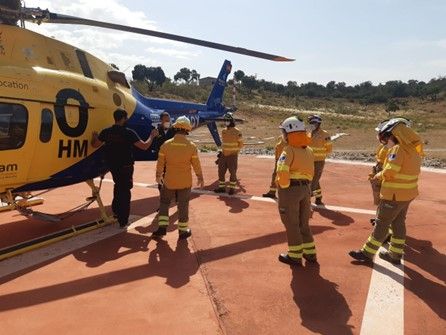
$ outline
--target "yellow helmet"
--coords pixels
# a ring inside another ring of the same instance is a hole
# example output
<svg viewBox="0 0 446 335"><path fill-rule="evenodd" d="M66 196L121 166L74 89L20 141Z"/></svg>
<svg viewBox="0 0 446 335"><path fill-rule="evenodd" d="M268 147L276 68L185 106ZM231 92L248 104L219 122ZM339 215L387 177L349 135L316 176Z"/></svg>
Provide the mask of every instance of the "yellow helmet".
<svg viewBox="0 0 446 335"><path fill-rule="evenodd" d="M172 126L173 128L186 130L186 131L190 132L192 130L192 126L190 120L185 116L181 116L179 117L178 117Z"/></svg>

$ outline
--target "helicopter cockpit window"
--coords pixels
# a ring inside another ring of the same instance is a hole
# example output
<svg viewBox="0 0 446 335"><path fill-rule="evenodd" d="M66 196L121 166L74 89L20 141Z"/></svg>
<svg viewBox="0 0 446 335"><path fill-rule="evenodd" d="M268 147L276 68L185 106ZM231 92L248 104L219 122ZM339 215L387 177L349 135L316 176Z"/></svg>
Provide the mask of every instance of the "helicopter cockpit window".
<svg viewBox="0 0 446 335"><path fill-rule="evenodd" d="M2 103L0 101L0 150L7 150L16 149L22 147L25 142L27 127L28 117L28 113L25 107L21 105Z"/></svg>
<svg viewBox="0 0 446 335"><path fill-rule="evenodd" d="M53 115L51 110L47 109L43 109L41 115L41 124L40 133L39 137L41 142L46 143L50 140L52 135L53 121Z"/></svg>
<svg viewBox="0 0 446 335"><path fill-rule="evenodd" d="M81 50L77 49L76 52L77 57L81 66L84 76L90 78L94 78L89 64L85 53Z"/></svg>

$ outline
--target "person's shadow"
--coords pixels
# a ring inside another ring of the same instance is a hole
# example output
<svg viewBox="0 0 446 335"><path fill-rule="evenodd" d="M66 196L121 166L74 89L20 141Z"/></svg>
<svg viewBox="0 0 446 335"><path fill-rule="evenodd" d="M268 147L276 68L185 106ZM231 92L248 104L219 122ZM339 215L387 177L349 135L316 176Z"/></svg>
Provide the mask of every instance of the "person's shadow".
<svg viewBox="0 0 446 335"><path fill-rule="evenodd" d="M331 220L334 225L342 226L346 226L352 223L354 223L354 219L351 217L340 212L335 211L325 208L317 207L313 207L314 212L316 212L322 216L330 220Z"/></svg>
<svg viewBox="0 0 446 335"><path fill-rule="evenodd" d="M293 293L293 298L300 312L300 316L303 326L312 332L325 335L348 334L353 334L352 330L353 326L349 325L348 322L352 314L345 298L337 289L338 285L320 276L320 267L316 265L309 265L304 268L292 268L292 279L290 286Z"/></svg>
<svg viewBox="0 0 446 335"><path fill-rule="evenodd" d="M229 211L231 213L239 213L243 211L245 209L249 207L249 203L237 197L220 196L218 199L224 201L226 206L230 208Z"/></svg>
<svg viewBox="0 0 446 335"><path fill-rule="evenodd" d="M187 240L178 240L175 250L172 250L167 241L160 239L156 239L156 248L151 251L148 259L149 267L151 268L155 275L166 278L166 284L174 288L178 288L187 284L190 280L190 276L194 275L198 270L198 263L195 255L190 252Z"/></svg>
<svg viewBox="0 0 446 335"><path fill-rule="evenodd" d="M440 280L444 283L446 283L446 255L441 253L436 249L433 246L432 242L427 240L421 240L410 236L406 236L406 241L405 254L404 258L406 263L412 263L430 274Z"/></svg>
<svg viewBox="0 0 446 335"><path fill-rule="evenodd" d="M415 294L421 299L442 319L446 321L446 290L445 286L446 280L446 256L434 248L432 242L427 240L420 240L407 235L404 260L405 264L404 269L406 276L404 283L405 288ZM438 279L441 283L430 280L410 266L411 263Z"/></svg>
<svg viewBox="0 0 446 335"><path fill-rule="evenodd" d="M81 262L85 262L87 267L97 267L106 263L137 252L147 252L150 239L150 237L129 232L123 234L119 234L103 241L102 243L97 243L78 250L73 253L74 257ZM123 247L127 250L120 251Z"/></svg>

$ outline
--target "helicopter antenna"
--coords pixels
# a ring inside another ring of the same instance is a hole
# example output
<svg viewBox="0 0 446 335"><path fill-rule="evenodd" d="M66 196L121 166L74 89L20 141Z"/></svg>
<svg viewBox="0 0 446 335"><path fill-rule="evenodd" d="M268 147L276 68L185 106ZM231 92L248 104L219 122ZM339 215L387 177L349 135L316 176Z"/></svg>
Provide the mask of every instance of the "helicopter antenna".
<svg viewBox="0 0 446 335"><path fill-rule="evenodd" d="M50 12L49 10L43 10L39 8L35 8L21 7L19 10L6 8L0 5L0 17L7 17L18 20L30 21L37 24L46 23L72 24L92 26L129 32L171 40L222 50L254 57L261 58L273 61L286 62L295 60L281 56L224 44L203 40L167 33L146 29L99 21Z"/></svg>

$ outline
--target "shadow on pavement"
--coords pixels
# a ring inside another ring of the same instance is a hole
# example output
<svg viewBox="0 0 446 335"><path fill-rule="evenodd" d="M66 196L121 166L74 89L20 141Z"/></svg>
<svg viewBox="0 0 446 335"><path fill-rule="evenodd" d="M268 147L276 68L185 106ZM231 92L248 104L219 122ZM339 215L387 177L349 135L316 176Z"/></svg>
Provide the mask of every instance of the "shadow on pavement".
<svg viewBox="0 0 446 335"><path fill-rule="evenodd" d="M313 208L313 210L321 215L321 216L331 220L334 225L342 226L346 226L354 222L353 218L347 215L340 212L322 208Z"/></svg>
<svg viewBox="0 0 446 335"><path fill-rule="evenodd" d="M324 278L320 274L320 270L319 266L310 265L303 268L293 268L292 273L292 279L290 286L293 293L293 298L299 310L303 326L312 332L325 335L348 334L353 334L352 327L348 322L352 314L345 298L338 290L338 285Z"/></svg>

